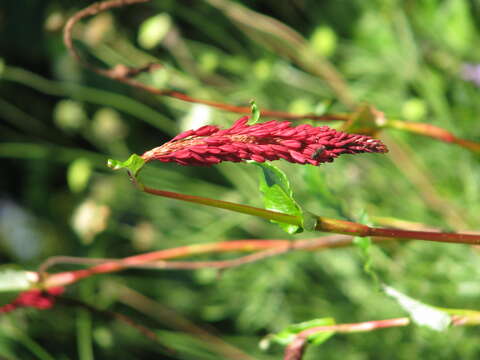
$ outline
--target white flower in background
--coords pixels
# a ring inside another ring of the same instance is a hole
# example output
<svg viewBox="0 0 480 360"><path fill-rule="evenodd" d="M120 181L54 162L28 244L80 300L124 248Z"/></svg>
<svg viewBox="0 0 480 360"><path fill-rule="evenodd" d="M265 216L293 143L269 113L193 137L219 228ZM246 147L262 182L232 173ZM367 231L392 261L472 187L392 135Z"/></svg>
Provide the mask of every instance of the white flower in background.
<svg viewBox="0 0 480 360"><path fill-rule="evenodd" d="M106 229L111 211L109 207L98 203L90 199L88 199L78 206L72 217L71 224L74 230L81 239L83 243L87 244L91 243L96 235L102 232Z"/></svg>

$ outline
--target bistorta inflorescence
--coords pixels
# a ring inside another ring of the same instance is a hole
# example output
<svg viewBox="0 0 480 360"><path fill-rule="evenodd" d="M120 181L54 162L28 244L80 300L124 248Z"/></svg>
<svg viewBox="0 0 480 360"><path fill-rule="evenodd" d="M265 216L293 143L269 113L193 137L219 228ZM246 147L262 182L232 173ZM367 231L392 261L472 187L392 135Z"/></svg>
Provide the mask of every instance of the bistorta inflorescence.
<svg viewBox="0 0 480 360"><path fill-rule="evenodd" d="M61 295L64 291L64 287L53 287L45 290L37 289L33 289L20 293L17 298L10 303L0 307L0 313L5 313L10 312L18 308L26 307L30 307L40 309L48 309L54 306L57 296Z"/></svg>
<svg viewBox="0 0 480 360"><path fill-rule="evenodd" d="M341 132L326 126L314 127L308 124L293 126L287 121L271 121L250 125L246 124L250 117L246 116L236 121L232 127L227 129L222 129L212 125L207 125L195 130L189 130L182 133L163 145L146 152L141 156L146 162L154 160L165 162L175 162L181 165L200 165L207 166L226 161L239 162L247 160L262 162L283 159L293 163L318 165L324 162L331 162L341 154L370 153L385 153L389 150L380 140L367 136Z"/></svg>

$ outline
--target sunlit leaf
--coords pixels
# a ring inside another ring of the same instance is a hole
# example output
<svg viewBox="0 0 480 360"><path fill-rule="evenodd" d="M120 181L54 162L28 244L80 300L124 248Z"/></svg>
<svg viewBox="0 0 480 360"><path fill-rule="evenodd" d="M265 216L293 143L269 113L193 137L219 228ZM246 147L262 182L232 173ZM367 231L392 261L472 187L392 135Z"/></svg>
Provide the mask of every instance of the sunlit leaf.
<svg viewBox="0 0 480 360"><path fill-rule="evenodd" d="M252 125L258 122L260 118L260 110L255 101L253 100L250 101L251 111L252 115L248 123L250 125Z"/></svg>
<svg viewBox="0 0 480 360"><path fill-rule="evenodd" d="M125 169L129 171L134 176L136 176L141 169L142 169L145 164L145 161L139 156L135 154L133 154L125 161L121 161L110 159L108 159L107 164L107 166L113 170Z"/></svg>
<svg viewBox="0 0 480 360"><path fill-rule="evenodd" d="M389 286L385 285L383 287L385 293L395 299L399 304L410 316L414 323L421 326L424 326L436 331L443 331L448 328L451 322L451 317L447 312L431 306L414 299L404 294Z"/></svg>
<svg viewBox="0 0 480 360"><path fill-rule="evenodd" d="M268 348L271 342L286 346L290 344L296 337L300 333L311 328L335 325L335 320L329 317L327 318L321 318L287 326L287 327L278 333L269 335L262 341L261 346L263 349ZM308 336L307 339L313 345L319 345L323 343L336 333L333 331L319 331Z"/></svg>
<svg viewBox="0 0 480 360"><path fill-rule="evenodd" d="M302 210L293 197L293 192L287 177L283 171L269 163L260 163L252 162L256 165L260 167L262 171L260 175L260 190L263 195L264 204L266 209L283 213L303 218ZM272 221L277 223L281 226L283 230L290 234L302 231L300 226Z"/></svg>

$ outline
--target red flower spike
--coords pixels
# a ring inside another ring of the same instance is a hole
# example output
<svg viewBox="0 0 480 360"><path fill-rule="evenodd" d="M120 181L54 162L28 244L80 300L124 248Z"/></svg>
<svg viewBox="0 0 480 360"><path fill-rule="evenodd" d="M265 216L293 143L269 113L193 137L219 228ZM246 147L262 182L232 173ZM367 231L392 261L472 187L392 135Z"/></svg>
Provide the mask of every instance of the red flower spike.
<svg viewBox="0 0 480 360"><path fill-rule="evenodd" d="M144 153L142 157L146 162L156 160L163 162L175 162L181 165L189 165L208 166L225 161L238 162L248 160L253 160L259 162L282 159L293 163L318 165L324 162L331 162L341 154L370 153L385 153L389 150L380 140L367 136L341 132L326 126L316 127L306 124L293 127L289 121L271 121L251 125L247 125L248 117L243 117L235 122L230 129L220 129L216 126L208 125L195 130L189 130L178 135L167 143Z"/></svg>
<svg viewBox="0 0 480 360"><path fill-rule="evenodd" d="M30 290L20 293L16 299L10 303L0 307L0 313L5 313L10 312L18 308L25 307L31 307L39 309L48 309L54 306L56 300L56 296L61 295L64 291L64 287L54 287L46 290L34 289Z"/></svg>

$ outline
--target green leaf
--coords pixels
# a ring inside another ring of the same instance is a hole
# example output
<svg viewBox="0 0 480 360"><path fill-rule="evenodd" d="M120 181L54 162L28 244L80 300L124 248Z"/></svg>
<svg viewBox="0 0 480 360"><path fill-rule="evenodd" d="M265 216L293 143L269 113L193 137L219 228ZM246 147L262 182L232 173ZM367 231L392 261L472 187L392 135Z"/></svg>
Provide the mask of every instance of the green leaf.
<svg viewBox="0 0 480 360"><path fill-rule="evenodd" d="M370 247L372 244L371 237L362 237L356 236L355 238L354 236L353 243L363 252L361 253L368 257L369 253Z"/></svg>
<svg viewBox="0 0 480 360"><path fill-rule="evenodd" d="M303 212L293 197L293 192L287 177L283 171L269 163L263 163L251 162L260 167L262 170L260 177L260 190L263 195L264 204L266 209L291 215L301 217L303 223ZM277 222L272 220L272 222L278 223L281 228L289 234L292 234L303 231L300 226Z"/></svg>
<svg viewBox="0 0 480 360"><path fill-rule="evenodd" d="M35 282L35 276L33 272L9 268L0 268L0 306L10 303L20 292L25 291L30 289Z"/></svg>
<svg viewBox="0 0 480 360"><path fill-rule="evenodd" d="M262 345L263 348L268 348L271 342L273 342L285 346L289 345L296 337L301 332L315 327L335 325L335 319L328 317L326 318L321 318L287 326L286 328L279 332L275 334L271 334L266 337L263 342ZM315 345L319 345L323 343L327 340L334 335L335 331L321 331L316 333L315 333L308 336L308 340L310 344Z"/></svg>
<svg viewBox="0 0 480 360"><path fill-rule="evenodd" d="M443 331L447 329L451 322L451 317L447 312L421 302L410 297L385 284L383 288L386 294L395 299L399 304L409 315L414 323L421 326L424 326L436 331Z"/></svg>
<svg viewBox="0 0 480 360"><path fill-rule="evenodd" d="M258 122L260 118L260 110L255 101L251 99L250 103L251 107L251 111L252 115L248 123L250 125L252 125Z"/></svg>
<svg viewBox="0 0 480 360"><path fill-rule="evenodd" d="M142 169L145 164L145 160L139 156L135 154L133 154L125 161L121 161L110 159L108 159L107 164L107 166L113 170L125 169L129 171L133 176L137 176L138 172Z"/></svg>

